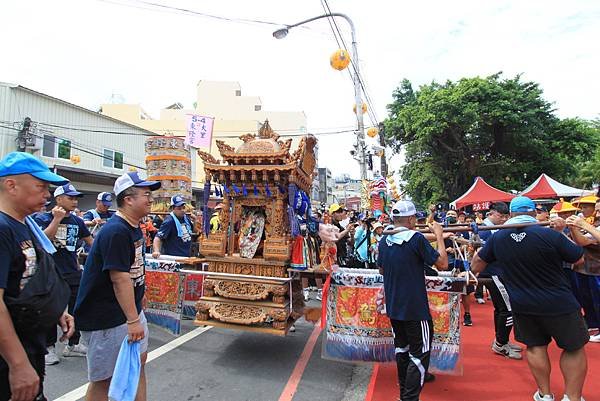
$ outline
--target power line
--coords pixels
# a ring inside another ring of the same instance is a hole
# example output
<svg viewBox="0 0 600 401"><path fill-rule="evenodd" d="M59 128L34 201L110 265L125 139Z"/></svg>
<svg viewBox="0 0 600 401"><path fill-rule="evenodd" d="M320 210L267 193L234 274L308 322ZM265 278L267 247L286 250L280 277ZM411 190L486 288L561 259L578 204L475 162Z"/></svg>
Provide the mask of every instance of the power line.
<svg viewBox="0 0 600 401"><path fill-rule="evenodd" d="M96 0L98 1L111 4L159 12L164 11L176 14L182 14L230 22L258 25L280 26L284 24L261 20L237 18L230 18L206 13L200 12L190 9L170 6L163 4L140 0L136 0L126 3L108 0ZM137 3L137 5L131 3Z"/></svg>

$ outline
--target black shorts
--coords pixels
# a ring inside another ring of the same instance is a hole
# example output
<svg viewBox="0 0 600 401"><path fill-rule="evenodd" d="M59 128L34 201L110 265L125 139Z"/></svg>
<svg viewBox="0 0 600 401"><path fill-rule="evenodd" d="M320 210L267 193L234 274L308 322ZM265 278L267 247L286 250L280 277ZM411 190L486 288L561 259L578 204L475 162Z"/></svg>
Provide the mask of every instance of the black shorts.
<svg viewBox="0 0 600 401"><path fill-rule="evenodd" d="M587 326L582 316L581 311L578 310L573 312L561 315L553 316L544 316L524 314L513 312L513 318L515 330L515 339L529 347L542 346L548 345L553 338L559 347L566 351L575 351L583 347L589 340L589 335Z"/></svg>

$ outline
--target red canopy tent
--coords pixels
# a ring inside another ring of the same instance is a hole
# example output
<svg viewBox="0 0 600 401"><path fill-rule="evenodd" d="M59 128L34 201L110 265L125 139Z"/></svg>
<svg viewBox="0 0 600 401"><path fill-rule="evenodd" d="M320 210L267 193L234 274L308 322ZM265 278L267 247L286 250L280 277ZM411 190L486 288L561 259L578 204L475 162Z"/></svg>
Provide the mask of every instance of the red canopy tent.
<svg viewBox="0 0 600 401"><path fill-rule="evenodd" d="M534 182L521 193L522 196L526 196L532 199L549 198L573 197L590 195L594 194L594 190L584 190L568 186L553 179L545 174L541 174Z"/></svg>
<svg viewBox="0 0 600 401"><path fill-rule="evenodd" d="M451 203L451 206L456 209L460 209L470 205L473 205L474 210L483 210L488 209L491 202L502 201L507 202L513 199L516 196L493 187L487 183L480 177L477 176L473 184L466 193Z"/></svg>

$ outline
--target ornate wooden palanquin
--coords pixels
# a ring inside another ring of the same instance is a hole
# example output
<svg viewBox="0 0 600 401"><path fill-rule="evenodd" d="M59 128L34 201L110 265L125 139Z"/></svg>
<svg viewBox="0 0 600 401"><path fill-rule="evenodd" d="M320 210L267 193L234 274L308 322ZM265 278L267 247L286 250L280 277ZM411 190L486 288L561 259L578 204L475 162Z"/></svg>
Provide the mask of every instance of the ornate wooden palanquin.
<svg viewBox="0 0 600 401"><path fill-rule="evenodd" d="M315 137L310 135L302 137L295 152L290 153L292 139L281 140L266 120L257 135L247 134L240 137L242 144L236 149L220 140L216 141L222 160L217 160L209 153L197 151L203 162L207 182L226 187L218 231L201 237L201 252L206 258L209 272L217 273L212 276L208 274L204 282L204 295L198 303L197 324L217 325L261 331L284 335L300 314L303 305L300 286L298 282L276 280L287 278L292 246L290 223L288 215L288 205L296 189L310 193L316 161L314 150L317 142ZM265 218L264 237L254 258L242 258L239 253L237 227L245 208L255 208L264 211Z"/></svg>

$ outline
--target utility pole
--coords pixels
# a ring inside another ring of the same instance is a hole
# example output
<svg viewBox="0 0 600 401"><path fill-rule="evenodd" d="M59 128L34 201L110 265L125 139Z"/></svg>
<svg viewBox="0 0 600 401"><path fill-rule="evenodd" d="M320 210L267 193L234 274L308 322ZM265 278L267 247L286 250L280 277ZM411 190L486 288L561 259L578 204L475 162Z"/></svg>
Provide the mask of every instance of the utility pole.
<svg viewBox="0 0 600 401"><path fill-rule="evenodd" d="M383 149L383 155L381 158L381 173L382 177L387 177L388 173L388 168L385 150L385 134L384 123L380 121L379 126L379 137L380 145Z"/></svg>
<svg viewBox="0 0 600 401"><path fill-rule="evenodd" d="M32 120L28 117L27 116L24 120L23 125L21 129L18 133L17 140L17 150L20 152L24 152L26 149L27 138L31 124Z"/></svg>

